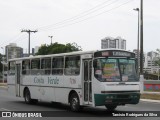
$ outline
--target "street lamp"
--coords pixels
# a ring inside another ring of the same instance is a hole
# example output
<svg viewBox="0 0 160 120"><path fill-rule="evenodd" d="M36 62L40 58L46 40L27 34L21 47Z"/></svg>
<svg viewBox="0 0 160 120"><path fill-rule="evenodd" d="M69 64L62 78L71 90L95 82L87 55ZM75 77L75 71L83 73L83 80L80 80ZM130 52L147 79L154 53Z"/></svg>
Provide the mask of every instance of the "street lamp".
<svg viewBox="0 0 160 120"><path fill-rule="evenodd" d="M138 33L137 38L138 36L137 41L137 73L139 77L139 8L135 8L137 9L132 9L138 12Z"/></svg>
<svg viewBox="0 0 160 120"><path fill-rule="evenodd" d="M54 36L47 36L51 38L51 46L52 44L52 37Z"/></svg>
<svg viewBox="0 0 160 120"><path fill-rule="evenodd" d="M140 86L141 89L140 90L142 94L144 90L144 83L143 68L143 0L140 0L140 80L141 88Z"/></svg>
<svg viewBox="0 0 160 120"><path fill-rule="evenodd" d="M143 0L140 0L140 14L141 12L140 17L140 74L143 75Z"/></svg>

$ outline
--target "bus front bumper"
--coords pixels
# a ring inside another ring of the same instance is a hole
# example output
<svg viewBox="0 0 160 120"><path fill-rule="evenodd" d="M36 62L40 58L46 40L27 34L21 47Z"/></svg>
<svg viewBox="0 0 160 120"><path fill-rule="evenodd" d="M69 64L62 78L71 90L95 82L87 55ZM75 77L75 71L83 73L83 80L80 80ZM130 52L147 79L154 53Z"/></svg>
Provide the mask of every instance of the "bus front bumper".
<svg viewBox="0 0 160 120"><path fill-rule="evenodd" d="M124 94L116 93L118 94L113 93L115 94L94 94L95 106L110 105L115 104L113 105L118 105L133 104L138 104L140 99L140 93L134 93Z"/></svg>

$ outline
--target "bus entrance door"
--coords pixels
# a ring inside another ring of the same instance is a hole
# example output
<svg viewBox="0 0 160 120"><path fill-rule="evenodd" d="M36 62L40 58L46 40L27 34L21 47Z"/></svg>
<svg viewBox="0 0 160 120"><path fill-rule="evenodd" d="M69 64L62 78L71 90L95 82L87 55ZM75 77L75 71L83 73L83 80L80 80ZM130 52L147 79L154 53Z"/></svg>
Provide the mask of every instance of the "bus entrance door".
<svg viewBox="0 0 160 120"><path fill-rule="evenodd" d="M15 84L16 90L15 88L16 92L16 96L19 97L20 97L20 77L21 65L20 64L16 64L16 71L15 75L16 79L15 77L16 81L15 79Z"/></svg>
<svg viewBox="0 0 160 120"><path fill-rule="evenodd" d="M83 81L84 79L83 87L84 101L85 104L92 104L92 60L90 59L85 59L83 62Z"/></svg>

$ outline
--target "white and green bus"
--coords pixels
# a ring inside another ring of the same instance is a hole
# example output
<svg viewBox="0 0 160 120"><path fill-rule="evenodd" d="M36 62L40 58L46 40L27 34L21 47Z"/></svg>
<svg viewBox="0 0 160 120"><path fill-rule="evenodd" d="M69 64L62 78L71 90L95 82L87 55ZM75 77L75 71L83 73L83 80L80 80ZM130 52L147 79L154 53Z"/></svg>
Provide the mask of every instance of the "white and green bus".
<svg viewBox="0 0 160 120"><path fill-rule="evenodd" d="M87 52L81 51L68 53L54 54L50 55L32 56L29 57L12 59L8 61L8 77L7 81L8 85L8 91L12 94L18 97L24 97L25 103L36 103L39 101L49 101L70 104L71 110L78 111L81 107L86 106L94 106L92 107L101 106L105 106L109 110L114 110L117 106L121 105L130 104L138 104L140 97L140 84L139 79L136 72L136 65L135 54L131 52L120 50L106 49L108 50L85 51Z"/></svg>

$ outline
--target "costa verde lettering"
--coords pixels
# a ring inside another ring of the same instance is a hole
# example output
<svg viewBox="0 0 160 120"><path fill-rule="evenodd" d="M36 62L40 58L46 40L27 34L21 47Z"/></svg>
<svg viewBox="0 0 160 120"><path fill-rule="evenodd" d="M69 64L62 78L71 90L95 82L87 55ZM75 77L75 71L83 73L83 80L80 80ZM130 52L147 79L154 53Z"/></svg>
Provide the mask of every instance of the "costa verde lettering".
<svg viewBox="0 0 160 120"><path fill-rule="evenodd" d="M48 77L48 84L59 84L59 79L57 79L57 77L54 79L50 77Z"/></svg>
<svg viewBox="0 0 160 120"><path fill-rule="evenodd" d="M43 83L44 85L44 79L39 77L35 77L34 79L34 83Z"/></svg>
<svg viewBox="0 0 160 120"><path fill-rule="evenodd" d="M40 83L40 84L43 84L47 82L48 84L59 84L59 79L57 77L56 78L48 77L48 79L44 80L42 77L36 77L34 78L34 83L38 83L39 84ZM45 82L45 81L47 81Z"/></svg>

